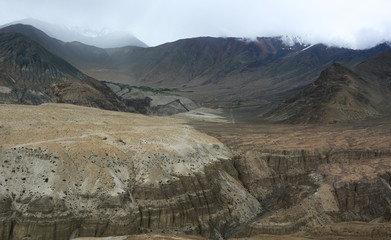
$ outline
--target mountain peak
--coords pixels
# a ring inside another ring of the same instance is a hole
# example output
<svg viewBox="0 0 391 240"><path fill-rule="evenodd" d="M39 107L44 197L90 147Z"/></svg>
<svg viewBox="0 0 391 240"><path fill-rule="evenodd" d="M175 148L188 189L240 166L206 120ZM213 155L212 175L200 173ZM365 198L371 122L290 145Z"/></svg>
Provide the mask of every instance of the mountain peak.
<svg viewBox="0 0 391 240"><path fill-rule="evenodd" d="M338 73L352 73L352 69L351 71L347 66L344 65L340 62L336 62L331 65L322 72L321 75L323 74Z"/></svg>
<svg viewBox="0 0 391 240"><path fill-rule="evenodd" d="M37 28L32 25L18 23L16 24L10 25L0 29L1 32L6 33L10 33L15 32L23 34L28 36L35 35L35 36L38 35L38 34L43 36L44 35L48 37L49 37L46 33L41 30Z"/></svg>
<svg viewBox="0 0 391 240"><path fill-rule="evenodd" d="M350 69L339 62L335 62L329 67L323 71L321 73L319 77L314 83L314 85L320 86L321 85L329 85L344 84L348 84L352 82L352 78L354 78L358 77L356 73L355 73Z"/></svg>

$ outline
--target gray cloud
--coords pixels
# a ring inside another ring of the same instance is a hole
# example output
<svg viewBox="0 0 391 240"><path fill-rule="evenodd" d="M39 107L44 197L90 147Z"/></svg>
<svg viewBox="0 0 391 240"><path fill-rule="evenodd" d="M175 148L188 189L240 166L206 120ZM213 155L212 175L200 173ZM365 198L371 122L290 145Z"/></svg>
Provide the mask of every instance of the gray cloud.
<svg viewBox="0 0 391 240"><path fill-rule="evenodd" d="M346 46L354 48L366 48L386 40L391 40L391 1L385 0L327 0L218 0L142 0L137 1L117 0L66 0L2 0L0 11L0 24L4 24L9 22L26 18L35 18L43 21L70 26L86 27L97 30L103 29L129 31L148 44L152 46L183 38L202 36L229 36L254 38L258 36L295 35L303 37L309 43L323 42L332 45Z"/></svg>

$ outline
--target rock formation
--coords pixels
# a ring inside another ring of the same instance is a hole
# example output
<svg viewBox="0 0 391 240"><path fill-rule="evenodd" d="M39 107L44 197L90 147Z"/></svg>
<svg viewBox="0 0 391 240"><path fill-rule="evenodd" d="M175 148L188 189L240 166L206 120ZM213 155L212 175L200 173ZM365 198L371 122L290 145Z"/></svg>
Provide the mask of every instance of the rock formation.
<svg viewBox="0 0 391 240"><path fill-rule="evenodd" d="M238 160L237 169L244 185L262 204L268 210L268 214L241 229L233 235L238 236L249 236L259 234L288 234L309 228L329 225L336 222L349 221L371 221L378 218L387 218L391 210L391 189L389 180L391 152L350 151L330 153L325 155L315 152L275 152L269 153L252 151L247 153L244 160Z"/></svg>
<svg viewBox="0 0 391 240"><path fill-rule="evenodd" d="M226 229L246 222L255 217L262 209L259 202L244 189L238 178L238 174L232 164L230 151L217 140L192 129L178 120L147 117L127 113L111 112L68 105L45 104L37 106L5 105L0 106L0 124L1 146L0 150L1 172L0 177L1 215L0 236L4 239L21 239L25 237L32 239L66 239L77 236L115 236L153 231L158 232L177 232L207 236L218 236Z"/></svg>
<svg viewBox="0 0 391 240"><path fill-rule="evenodd" d="M253 127L249 135L244 128L232 129L221 138L232 150L214 138L198 131L176 118L149 117L135 114L108 111L71 105L55 104L45 104L37 106L0 105L0 203L1 214L0 235L2 239L67 239L75 237L88 237L117 236L152 232L159 233L182 233L214 238L254 236L261 234L292 234L298 231L304 232L310 236L318 234L334 224L348 221L379 222L389 221L391 214L391 153L388 148L391 135L389 124L384 127L354 129L323 127L314 137L312 130L275 125L273 130L260 127L255 136ZM300 144L300 139L311 137L311 144ZM229 138L229 134L238 130L242 137ZM229 123L215 122L214 127L224 126L233 127ZM381 132L383 140L375 141Z"/></svg>
<svg viewBox="0 0 391 240"><path fill-rule="evenodd" d="M197 108L198 106L191 100L187 98L183 97L177 95L176 92L169 89L157 89L142 87L134 87L127 85L120 84L106 83L106 85L110 87L112 91L116 93L118 97L122 99L124 103L131 107L133 107L139 112L145 114L150 114L154 115L163 116L171 115L179 113L188 112Z"/></svg>
<svg viewBox="0 0 391 240"><path fill-rule="evenodd" d="M305 236L313 237L316 231L320 235L323 230L331 234L328 228L339 229L335 231L333 236L343 236L349 232L356 232L357 225L342 224L348 222L357 221L374 223L366 228L364 236L368 236L372 230L375 235L376 229L390 228L389 223L391 208L391 189L390 184L391 162L390 141L391 137L390 124L389 120L385 119L363 125L357 123L346 125L339 124L331 125L289 125L265 124L243 125L236 129L228 124L222 126L218 124L211 124L212 128L201 126L205 131L212 135L219 136L220 140L236 152L234 162L235 167L239 174L239 179L250 194L258 199L262 207L262 213L250 223L238 226L225 232L224 237L249 237L261 234L292 234L300 231L307 232ZM388 237L387 230L376 233L378 237ZM354 236L360 237L360 232Z"/></svg>

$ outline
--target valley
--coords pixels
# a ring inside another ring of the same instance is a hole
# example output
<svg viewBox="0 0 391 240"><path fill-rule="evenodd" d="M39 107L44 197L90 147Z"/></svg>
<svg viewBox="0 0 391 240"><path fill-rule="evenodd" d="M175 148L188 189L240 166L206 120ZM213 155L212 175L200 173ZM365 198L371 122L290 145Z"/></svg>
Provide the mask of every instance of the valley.
<svg viewBox="0 0 391 240"><path fill-rule="evenodd" d="M185 39L149 48L132 46L104 49L77 42L62 42L31 26L16 23L0 30L0 239L8 240L69 239L355 239L391 239L391 47L387 42L368 49L358 50L322 45L308 45L298 42L289 45L280 37L258 38L252 41L238 38L217 38L205 37Z"/></svg>

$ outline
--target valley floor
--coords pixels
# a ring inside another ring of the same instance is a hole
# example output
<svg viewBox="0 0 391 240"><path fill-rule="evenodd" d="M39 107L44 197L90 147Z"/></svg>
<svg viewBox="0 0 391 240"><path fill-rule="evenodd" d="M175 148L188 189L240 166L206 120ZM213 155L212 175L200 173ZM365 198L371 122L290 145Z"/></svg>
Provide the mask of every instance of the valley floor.
<svg viewBox="0 0 391 240"><path fill-rule="evenodd" d="M215 114L213 118L202 119L188 118L187 121L189 125L193 126L197 129L217 138L231 148L241 150L258 149L281 150L292 151L290 150L332 151L348 149L375 150L383 150L390 149L391 145L391 117L385 117L377 119L356 121L336 124L280 124L261 121L256 122L256 116L249 116L249 113L238 111L232 113L232 109L226 109L222 110L206 110L204 114L207 116L211 111ZM220 121L213 120L218 118Z"/></svg>

